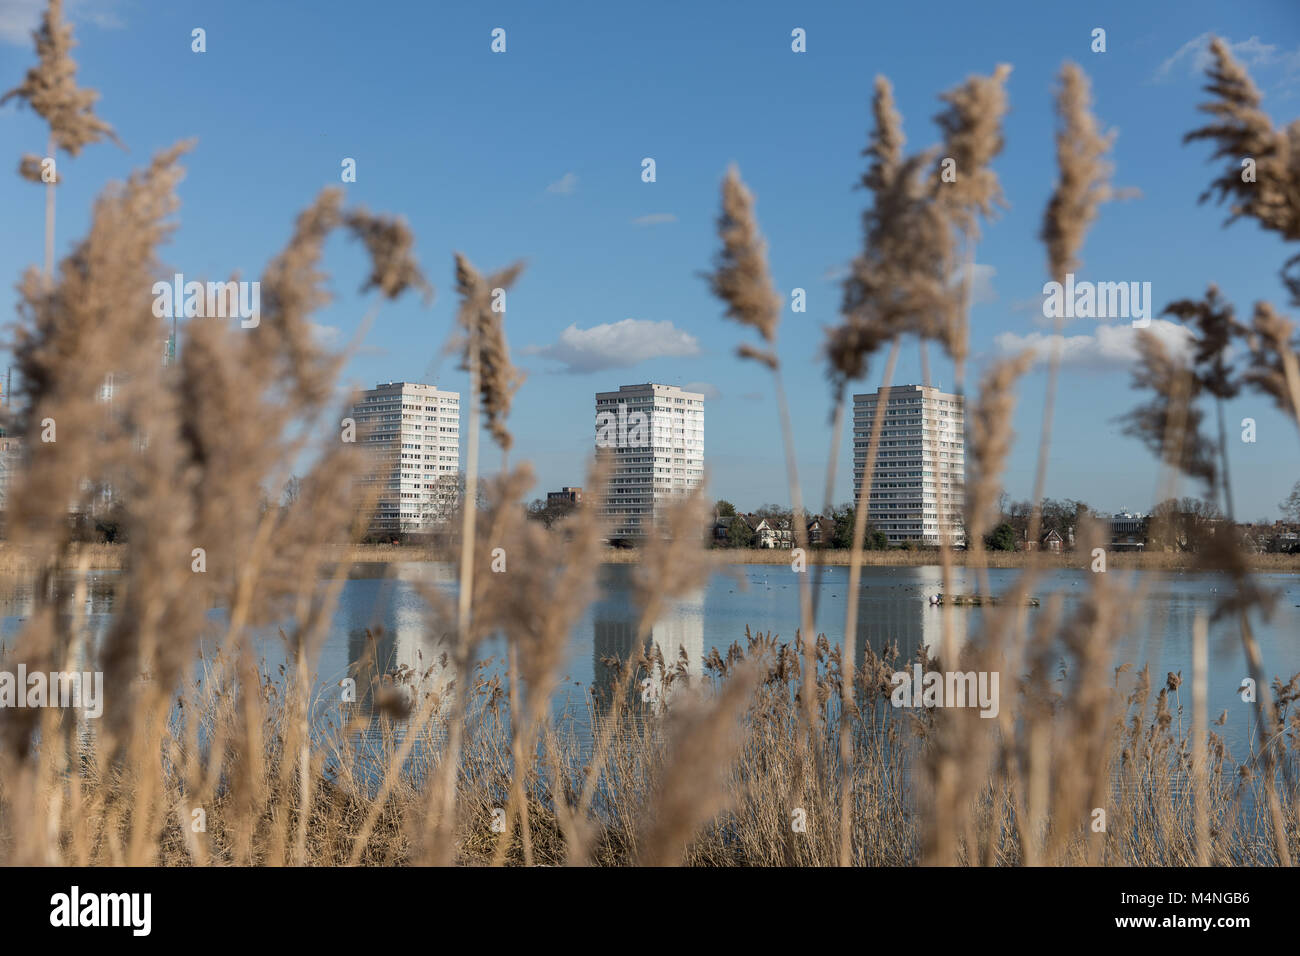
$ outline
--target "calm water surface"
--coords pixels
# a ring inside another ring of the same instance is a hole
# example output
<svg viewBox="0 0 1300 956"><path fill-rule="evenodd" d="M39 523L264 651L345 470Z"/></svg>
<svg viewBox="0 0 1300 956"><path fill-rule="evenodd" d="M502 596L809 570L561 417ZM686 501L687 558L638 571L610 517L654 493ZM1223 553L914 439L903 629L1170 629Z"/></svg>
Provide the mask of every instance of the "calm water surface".
<svg viewBox="0 0 1300 956"><path fill-rule="evenodd" d="M413 562L389 566L361 566L346 584L316 668L321 699L337 694L340 679L360 676L359 663L373 658L383 673L406 665L422 673L434 666L429 681L449 680L450 672L436 664L449 647L434 628L418 588L427 585L454 590L454 576L448 566ZM743 641L746 626L791 640L800 620L796 579L785 565L740 565L716 570L697 592L675 603L654 628L651 638L671 661L684 649L692 676L702 674L701 662L714 647L724 652L733 641ZM1186 572L1110 572L1125 581L1144 586L1146 593L1134 631L1120 637L1116 663L1149 664L1156 689L1169 671L1181 671L1190 689L1192 623L1198 609L1208 612L1229 587L1219 576ZM927 596L940 590L942 572L936 567L863 568L859 600L857 646L881 652L894 643L906 659L923 644L935 654L941 639L941 608L929 606ZM581 716L594 680L604 686L609 674L602 661L636 654L636 611L630 599L631 565L608 565L601 568L597 597L571 634L563 681L555 709ZM1227 620L1211 626L1209 700L1212 717L1227 709L1226 736L1234 755L1244 754L1252 729L1251 709L1236 693L1247 672L1236 628ZM1268 677L1300 673L1300 576L1259 574L1259 582L1281 593L1271 620L1253 617ZM836 643L841 639L847 596L847 568L827 568L820 585L817 629ZM1088 588L1088 570L1061 570L1043 574L1034 592L1041 598L1060 592L1068 615ZM113 572L95 572L88 592L87 621L100 634L111 617ZM31 608L31 592L0 597L0 632L9 644ZM978 633L984 611L977 608L953 608L959 640ZM258 644L272 674L283 659L283 646L272 630ZM989 569L988 576L994 594L1008 589L1019 572L1013 569ZM954 568L953 591L977 591L974 571ZM503 642L488 641L481 652L490 669L502 667ZM368 708L367 680L357 679L359 694ZM1031 619L1046 608L1029 608ZM1190 693L1184 701L1190 715Z"/></svg>

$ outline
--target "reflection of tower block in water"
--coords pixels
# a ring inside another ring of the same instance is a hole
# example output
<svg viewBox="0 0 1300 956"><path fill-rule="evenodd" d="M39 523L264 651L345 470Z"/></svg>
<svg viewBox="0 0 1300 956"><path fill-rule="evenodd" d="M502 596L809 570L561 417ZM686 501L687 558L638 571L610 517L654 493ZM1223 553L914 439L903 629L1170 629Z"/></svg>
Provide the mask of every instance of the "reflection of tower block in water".
<svg viewBox="0 0 1300 956"><path fill-rule="evenodd" d="M610 712L613 696L619 686L619 664L625 664L630 660L638 660L649 646L648 642L639 646L636 637L637 621L620 618L604 618L597 616L593 623L593 701L601 714ZM634 710L639 709L643 690L635 683L628 687L624 704Z"/></svg>
<svg viewBox="0 0 1300 956"><path fill-rule="evenodd" d="M931 657L938 657L942 653L945 607L941 604L931 605L928 601L921 606L921 642ZM970 623L970 612L963 608L953 607L946 612L949 617L955 649L960 652L967 640L968 627Z"/></svg>
<svg viewBox="0 0 1300 956"><path fill-rule="evenodd" d="M349 638L350 671L356 680L357 694L363 712L374 716L380 713L400 717L418 708L426 695L433 694L441 696L434 715L441 716L449 712L452 699L451 686L455 677L452 641L427 631L424 614L417 608L397 608L392 615L390 628L352 629Z"/></svg>
<svg viewBox="0 0 1300 956"><path fill-rule="evenodd" d="M864 649L868 647L877 655L884 655L890 647L896 647L900 661L913 661L922 647L932 658L941 652L945 608L931 603L933 596L942 591L942 576L933 568L898 569L887 577L888 587L874 581L859 592L856 638L859 666L863 661ZM969 610L949 607L956 648L960 649L965 643L970 631L980 626ZM904 598L894 588L901 587L908 595Z"/></svg>
<svg viewBox="0 0 1300 956"><path fill-rule="evenodd" d="M703 631L703 593L694 597L677 601L653 628L651 638L663 663L656 662L650 677L654 684L660 705L666 704L685 687L699 684L703 675L704 642Z"/></svg>
<svg viewBox="0 0 1300 956"><path fill-rule="evenodd" d="M601 712L607 712L618 677L618 670L612 661L639 663L643 656L654 660L648 669L639 670L633 682L628 686L626 704L638 713L658 713L685 685L698 683L703 674L703 593L675 602L653 627L647 640L637 642L636 620L621 616L595 619L593 649L596 698Z"/></svg>

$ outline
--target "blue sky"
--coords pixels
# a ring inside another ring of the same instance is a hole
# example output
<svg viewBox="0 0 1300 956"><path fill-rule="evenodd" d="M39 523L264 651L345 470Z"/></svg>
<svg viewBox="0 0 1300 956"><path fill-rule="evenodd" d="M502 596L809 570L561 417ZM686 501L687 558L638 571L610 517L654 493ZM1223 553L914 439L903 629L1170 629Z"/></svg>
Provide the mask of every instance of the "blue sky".
<svg viewBox="0 0 1300 956"><path fill-rule="evenodd" d="M519 456L534 461L539 493L580 481L592 445L593 393L643 381L706 385L705 447L712 493L745 508L788 500L777 414L766 369L733 357L746 332L725 319L699 276L713 258L719 181L733 161L755 193L778 289L806 288L808 312L784 314L780 338L805 496L819 506L825 478L830 393L819 354L823 327L837 321L841 273L858 248L863 194L851 188L861 171L874 75L892 79L911 149L934 144L938 93L1003 61L1012 64L1005 150L995 165L1011 208L986 228L977 255L980 296L972 314L973 371L1044 328L1041 310L1046 255L1036 236L1055 173L1051 94L1060 63L1073 58L1091 75L1097 115L1117 131L1115 183L1141 190L1141 198L1104 207L1084 249L1079 279L1151 282L1156 308L1217 282L1245 316L1257 298L1285 304L1277 272L1288 251L1249 222L1223 230L1224 210L1195 201L1215 172L1205 145L1181 146L1181 134L1197 125L1205 35L1224 35L1250 67L1275 122L1300 113L1300 8L1293 0L1157 3L668 3L617 5L589 3L360 4L337 2L69 0L78 42L79 81L102 92L98 109L130 149L99 145L61 163L58 252L84 232L94 194L179 138L199 137L181 189L180 229L163 257L176 270L197 278L256 277L321 187L337 183L343 157L358 161L348 201L407 216L438 298L427 310L415 297L384 307L345 375L358 386L405 378L465 391L467 379L441 351L455 311L452 253L460 249L485 271L522 257L529 267L510 295L507 330L517 361L528 374L511 418ZM1048 492L1108 510L1149 508L1156 486L1151 456L1111 421L1139 401L1129 387L1131 334L1075 320L1049 463ZM1257 419L1257 443L1231 443L1238 517L1270 517L1300 474L1300 443L1294 425L1253 394L1231 404L1228 420ZM41 257L42 191L12 175L0 177L0 263L10 304L20 270ZM336 302L316 316L323 336L340 345L350 341L370 302L355 293L365 275L362 249L339 237L325 254ZM1018 499L1031 494L1046 376L1038 369L1023 380L1006 487ZM0 7L0 88L16 85L33 57L27 33L39 14L38 0L5 0ZM10 103L0 110L0 140L11 163L45 145L40 119ZM835 499L851 499L847 433L841 447ZM894 382L920 382L917 348L906 348ZM807 53L790 51L793 28L807 30ZM1107 52L1090 52L1093 28L1107 30ZM192 28L206 29L207 52L191 52ZM491 30L506 29L506 53L491 53ZM656 159L657 182L641 181L642 158ZM936 382L951 385L951 367L938 362ZM858 390L878 386L881 361Z"/></svg>

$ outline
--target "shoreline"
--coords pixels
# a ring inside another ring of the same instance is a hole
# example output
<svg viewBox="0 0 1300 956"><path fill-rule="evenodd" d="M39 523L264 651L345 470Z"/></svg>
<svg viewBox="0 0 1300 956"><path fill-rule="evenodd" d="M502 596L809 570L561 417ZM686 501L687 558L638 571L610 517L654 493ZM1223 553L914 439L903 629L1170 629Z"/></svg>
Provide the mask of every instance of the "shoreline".
<svg viewBox="0 0 1300 956"><path fill-rule="evenodd" d="M1093 560L1091 552L1048 553L1040 554L1021 552L985 552L977 562L973 552L955 551L951 553L953 568L976 567L1022 569L1037 561L1044 570L1078 569L1090 570ZM1182 571L1196 570L1197 555L1193 553L1139 552L1106 551L1106 570L1159 570ZM862 561L863 567L942 567L942 561L938 550L863 551ZM713 549L708 552L716 564L791 565L791 550L758 549ZM1251 571L1265 573L1300 573L1300 554L1250 554L1245 556ZM807 560L809 566L845 567L849 565L851 553L848 549L823 550L809 549ZM634 551L608 549L602 561L608 564L636 564L639 559Z"/></svg>
<svg viewBox="0 0 1300 956"><path fill-rule="evenodd" d="M324 558L327 563L345 560L361 564L388 564L429 561L433 554L425 547L405 545L326 545ZM979 564L985 567L1023 569L1036 559L1045 570L1090 569L1093 560L1089 552L1062 553L985 552ZM1197 554L1187 553L1107 551L1107 570L1147 570L1194 571ZM127 545L89 544L74 547L71 560L63 562L63 569L73 570L84 557L90 570L121 570L125 565ZM760 549L710 549L707 553L714 565L791 565L791 550ZM940 554L936 551L863 551L863 567L941 567ZM1246 556L1251 572L1300 574L1300 554L1250 554ZM0 574L20 574L35 570L23 549L0 543ZM810 549L807 554L807 566L845 567L850 563L850 551ZM601 563L610 565L639 563L640 554L637 550L606 548ZM954 551L951 556L954 568L978 566L970 552Z"/></svg>

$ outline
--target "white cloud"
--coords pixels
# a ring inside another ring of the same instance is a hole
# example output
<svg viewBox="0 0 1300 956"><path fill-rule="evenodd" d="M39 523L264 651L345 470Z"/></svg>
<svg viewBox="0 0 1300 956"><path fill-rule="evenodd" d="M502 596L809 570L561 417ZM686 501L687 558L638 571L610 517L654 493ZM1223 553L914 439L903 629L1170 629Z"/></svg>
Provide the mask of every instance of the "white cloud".
<svg viewBox="0 0 1300 956"><path fill-rule="evenodd" d="M654 213L635 218L631 221L635 225L641 226L663 224L676 222L677 218L675 214L669 213Z"/></svg>
<svg viewBox="0 0 1300 956"><path fill-rule="evenodd" d="M41 12L46 5L45 0L7 0L0 8L0 39L7 43L25 46L32 44L31 33L37 27Z"/></svg>
<svg viewBox="0 0 1300 956"><path fill-rule="evenodd" d="M521 351L526 355L535 355L561 363L568 373L583 373L621 367L629 367L649 359L665 357L691 357L700 354L698 340L688 333L675 327L670 320L655 321L630 318L581 330L575 323L564 329L556 343L544 346L528 346Z"/></svg>
<svg viewBox="0 0 1300 956"><path fill-rule="evenodd" d="M309 327L315 343L318 347L332 349L336 347L341 335L341 330L336 327L313 322L309 322Z"/></svg>
<svg viewBox="0 0 1300 956"><path fill-rule="evenodd" d="M29 48L35 56L32 32L38 27L42 13L47 5L47 0L4 0L0 5L0 42ZM113 11L115 0L72 0L65 8L64 19L73 24L75 38L77 26L88 23L107 30L120 28L123 24Z"/></svg>
<svg viewBox="0 0 1300 956"><path fill-rule="evenodd" d="M995 345L1001 353L1016 353L1031 348L1036 354L1036 361L1043 363L1048 362L1058 337L1062 343L1061 360L1063 366L1099 369L1127 367L1139 358L1137 339L1138 328L1127 325L1098 325L1094 334L1060 336L1038 332L1023 335L1005 331L994 338ZM1186 354L1190 347L1191 332L1181 324L1163 319L1153 319L1147 330L1155 335L1172 354Z"/></svg>
<svg viewBox="0 0 1300 956"><path fill-rule="evenodd" d="M706 382L691 382L681 387L686 391L702 393L707 401L716 401L722 397L721 391L713 384Z"/></svg>
<svg viewBox="0 0 1300 956"><path fill-rule="evenodd" d="M1265 43L1257 36L1252 36L1246 40L1235 42L1227 41L1232 57L1246 67L1256 69L1280 66L1288 73L1300 73L1300 47L1293 51L1281 51L1277 45ZM1209 50L1209 42L1213 33L1205 32L1183 44L1174 54L1161 63L1153 78L1158 82L1170 79L1181 65L1185 67L1187 76L1200 77L1213 63L1213 57Z"/></svg>
<svg viewBox="0 0 1300 956"><path fill-rule="evenodd" d="M577 190L578 178L576 174L572 172L567 172L558 180L551 183L546 187L546 191L551 194L564 195L571 195Z"/></svg>
<svg viewBox="0 0 1300 956"><path fill-rule="evenodd" d="M992 281L996 273L996 268L990 265L973 263L968 266L962 266L954 272L952 281L955 285L960 282L963 276L969 273L970 277L970 292L972 305L991 303L997 301L998 297Z"/></svg>

